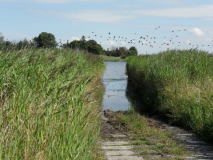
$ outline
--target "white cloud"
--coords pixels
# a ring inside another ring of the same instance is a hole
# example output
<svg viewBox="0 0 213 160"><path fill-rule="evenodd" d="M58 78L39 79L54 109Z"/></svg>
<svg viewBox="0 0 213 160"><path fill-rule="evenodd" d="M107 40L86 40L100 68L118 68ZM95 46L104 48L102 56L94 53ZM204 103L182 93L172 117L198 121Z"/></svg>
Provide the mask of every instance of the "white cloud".
<svg viewBox="0 0 213 160"><path fill-rule="evenodd" d="M78 37L71 37L70 41L76 40L80 40L80 38Z"/></svg>
<svg viewBox="0 0 213 160"><path fill-rule="evenodd" d="M192 29L188 32L192 33L192 34L197 36L200 37L205 35L205 33L201 30L197 28L194 28Z"/></svg>
<svg viewBox="0 0 213 160"><path fill-rule="evenodd" d="M102 2L106 0L32 0L33 2L38 3L50 3L48 4L52 3L61 4L72 2Z"/></svg>
<svg viewBox="0 0 213 160"><path fill-rule="evenodd" d="M34 37L32 35L28 35L28 34L22 32L10 31L2 31L3 36L5 37L4 40L8 40L7 39L11 41L18 41L22 40L26 38L26 39L30 40Z"/></svg>
<svg viewBox="0 0 213 160"><path fill-rule="evenodd" d="M185 3L181 0L171 0L173 1L169 0L140 0L143 1L153 3L157 3L169 5L179 5Z"/></svg>
<svg viewBox="0 0 213 160"><path fill-rule="evenodd" d="M102 41L101 44L104 45L112 45L110 46L115 45L116 47L117 43L114 41L110 41L112 40L108 41Z"/></svg>
<svg viewBox="0 0 213 160"><path fill-rule="evenodd" d="M48 4L61 4L73 2L102 2L107 0L0 0L0 2L24 2L22 1L27 2L31 1L30 2Z"/></svg>
<svg viewBox="0 0 213 160"><path fill-rule="evenodd" d="M213 42L213 38L208 38L204 39L204 41L209 42Z"/></svg>
<svg viewBox="0 0 213 160"><path fill-rule="evenodd" d="M0 0L0 2L14 2L18 0L16 0Z"/></svg>
<svg viewBox="0 0 213 160"><path fill-rule="evenodd" d="M27 10L33 12L34 12L45 15L51 15L56 16L61 18L74 19L82 21L95 22L108 23L123 22L130 19L134 19L141 18L141 16L147 16L166 17L183 18L200 17L209 18L213 18L213 5L201 5L199 6L190 7L178 8L161 9L153 10L131 10L119 11L99 10L80 10L76 12L53 12L55 11L50 12L39 10ZM63 3L68 2L68 0L62 0ZM57 0L53 0L55 1L50 1L52 2L60 2ZM46 2L47 2L51 0L46 0Z"/></svg>
<svg viewBox="0 0 213 160"><path fill-rule="evenodd" d="M185 40L187 41L184 43L189 44L191 43L190 40Z"/></svg>
<svg viewBox="0 0 213 160"><path fill-rule="evenodd" d="M128 45L128 43L124 42L119 43L123 46Z"/></svg>
<svg viewBox="0 0 213 160"><path fill-rule="evenodd" d="M50 12L39 10L28 10L28 11L45 15L51 15L56 16L62 18L72 19L76 19L82 21L95 22L110 23L122 21L126 21L125 20L134 18L134 17L126 15L125 12L112 11L102 10L83 10L76 12L71 12L73 13L67 12Z"/></svg>
<svg viewBox="0 0 213 160"><path fill-rule="evenodd" d="M14 2L16 0L0 0L0 2Z"/></svg>
<svg viewBox="0 0 213 160"><path fill-rule="evenodd" d="M205 20L209 21L213 21L213 17L211 18L205 18Z"/></svg>
<svg viewBox="0 0 213 160"><path fill-rule="evenodd" d="M132 11L132 13L135 12L134 14L137 14L143 16L149 16L166 17L184 18L195 17L213 17L213 5L200 5L198 6L189 7L175 8L164 9L150 10Z"/></svg>
<svg viewBox="0 0 213 160"><path fill-rule="evenodd" d="M128 19L132 19L134 17L130 16L124 14L126 13L122 14L123 13L115 11L99 10L85 10L75 13L62 13L61 16L70 19L77 19L82 21L97 22L103 22L110 23L114 22L123 21Z"/></svg>

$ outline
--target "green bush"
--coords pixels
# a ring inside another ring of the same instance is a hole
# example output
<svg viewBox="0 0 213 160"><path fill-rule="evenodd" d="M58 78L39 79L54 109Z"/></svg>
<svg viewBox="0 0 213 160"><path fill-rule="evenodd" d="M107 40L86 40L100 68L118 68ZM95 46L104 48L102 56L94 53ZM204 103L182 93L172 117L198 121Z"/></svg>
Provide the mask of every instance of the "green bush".
<svg viewBox="0 0 213 160"><path fill-rule="evenodd" d="M131 47L130 47L129 51L128 55L129 53L129 56L137 56L138 54L137 48L133 46Z"/></svg>
<svg viewBox="0 0 213 160"><path fill-rule="evenodd" d="M57 45L55 38L55 37L54 35L50 33L43 32L41 33L40 33L38 37L36 37L33 39L35 43L36 43L38 48L43 48L41 47L46 48L55 48Z"/></svg>

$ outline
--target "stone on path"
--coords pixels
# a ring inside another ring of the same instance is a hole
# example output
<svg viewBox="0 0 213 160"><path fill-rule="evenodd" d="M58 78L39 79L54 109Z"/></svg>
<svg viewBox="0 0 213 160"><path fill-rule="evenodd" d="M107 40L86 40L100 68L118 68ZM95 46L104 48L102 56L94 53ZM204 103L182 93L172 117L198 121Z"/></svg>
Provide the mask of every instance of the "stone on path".
<svg viewBox="0 0 213 160"><path fill-rule="evenodd" d="M111 137L116 138L125 138L127 136L125 135L114 134L110 134Z"/></svg>
<svg viewBox="0 0 213 160"><path fill-rule="evenodd" d="M143 158L141 157L135 156L135 153L130 150L134 148L130 145L130 142L126 141L110 141L108 142L103 142L102 145L102 149L104 150L105 154L105 159L108 160L143 160ZM114 137L119 137L119 136L123 137L120 135Z"/></svg>
<svg viewBox="0 0 213 160"><path fill-rule="evenodd" d="M129 156L134 155L134 152L133 152L129 150L122 151L120 150L115 150L111 151L113 150L107 151L106 149L105 153L107 153L104 155L109 156Z"/></svg>
<svg viewBox="0 0 213 160"><path fill-rule="evenodd" d="M145 160L141 157L133 156L111 156L113 157L109 157L108 160Z"/></svg>
<svg viewBox="0 0 213 160"><path fill-rule="evenodd" d="M108 141L104 142L101 144L106 145L125 145L130 144L128 142L124 141Z"/></svg>
<svg viewBox="0 0 213 160"><path fill-rule="evenodd" d="M109 150L129 150L133 148L132 146L102 146L102 149Z"/></svg>

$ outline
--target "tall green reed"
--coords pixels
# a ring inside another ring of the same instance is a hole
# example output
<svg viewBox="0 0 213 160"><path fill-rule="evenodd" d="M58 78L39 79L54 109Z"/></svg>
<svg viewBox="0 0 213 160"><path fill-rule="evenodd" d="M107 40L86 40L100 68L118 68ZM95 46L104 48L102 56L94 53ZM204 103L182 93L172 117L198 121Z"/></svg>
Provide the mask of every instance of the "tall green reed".
<svg viewBox="0 0 213 160"><path fill-rule="evenodd" d="M10 52L0 52L0 101L1 115L0 119L1 127L1 140L0 151L2 159L92 159L94 146L100 127L98 118L99 107L97 101L93 99L94 89L94 84L102 74L104 67L103 61L97 56L89 54L66 50L52 49L47 50L43 49L39 50L25 50Z"/></svg>
<svg viewBox="0 0 213 160"><path fill-rule="evenodd" d="M134 82L136 90L142 100L143 103L149 111L156 111L162 115L170 118L173 122L182 124L186 127L194 130L198 134L209 140L213 141L213 98L213 85L212 81L213 75L213 56L204 51L194 50L169 50L171 51L164 52L154 55L146 55L135 57L129 57L127 64L127 70L129 78Z"/></svg>

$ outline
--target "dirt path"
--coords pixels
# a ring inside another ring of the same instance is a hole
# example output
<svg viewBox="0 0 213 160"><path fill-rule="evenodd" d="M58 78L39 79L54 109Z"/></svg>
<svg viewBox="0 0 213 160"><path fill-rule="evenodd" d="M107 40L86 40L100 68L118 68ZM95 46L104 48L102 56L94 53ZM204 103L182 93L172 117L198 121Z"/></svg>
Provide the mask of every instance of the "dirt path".
<svg viewBox="0 0 213 160"><path fill-rule="evenodd" d="M106 160L143 160L143 158L142 156L138 156L137 153L133 152L132 149L133 151L132 143L134 143L128 136L126 130L127 132L127 128L124 127L126 126L121 126L114 123L107 123L110 121L107 121L113 117L106 116L109 118L106 118L103 111L102 114L102 122L101 135L104 141L102 141L102 150L103 150L105 155L104 158Z"/></svg>
<svg viewBox="0 0 213 160"><path fill-rule="evenodd" d="M177 141L178 147L173 145L166 145L162 145L162 141L168 141L168 139L161 139L153 134L145 137L144 139L142 132L138 134L138 130L134 130L129 126L130 124L124 122L117 117L124 116L130 116L123 112L114 112L107 110L102 113L102 123L101 136L103 140L102 142L102 149L104 153L104 160L128 160L159 159L165 160L170 159L178 160L185 159L213 159L213 148L205 142L193 134L186 131L177 127L171 126L165 123L155 119L149 119L142 117L146 122L149 132L152 132L153 129L158 131L154 133L161 132L164 130L172 132L172 137L173 141ZM129 123L135 123L133 121ZM185 150L187 151L182 151L181 149ZM167 147L171 146L171 148Z"/></svg>
<svg viewBox="0 0 213 160"><path fill-rule="evenodd" d="M195 160L196 159L209 159L213 160L213 146L204 141L193 133L191 132L193 131L186 131L186 130L181 128L181 127L174 126L169 124L164 121L152 118L148 118L151 120L155 122L160 123L162 124L162 128L163 128L171 132L176 140L181 142L185 148L187 148L188 151L191 152Z"/></svg>

